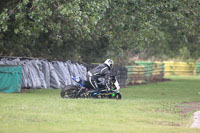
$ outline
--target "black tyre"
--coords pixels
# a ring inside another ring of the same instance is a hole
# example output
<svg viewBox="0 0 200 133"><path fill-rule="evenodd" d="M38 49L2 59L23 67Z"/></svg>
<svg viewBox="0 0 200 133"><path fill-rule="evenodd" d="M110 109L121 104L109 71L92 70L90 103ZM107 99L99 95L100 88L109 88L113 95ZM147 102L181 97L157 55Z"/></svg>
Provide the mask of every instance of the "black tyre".
<svg viewBox="0 0 200 133"><path fill-rule="evenodd" d="M67 86L61 90L60 94L62 98L76 98L77 92L77 87L73 85L69 85Z"/></svg>
<svg viewBox="0 0 200 133"><path fill-rule="evenodd" d="M120 100L121 100L122 96L120 93L116 93L115 98L115 99Z"/></svg>

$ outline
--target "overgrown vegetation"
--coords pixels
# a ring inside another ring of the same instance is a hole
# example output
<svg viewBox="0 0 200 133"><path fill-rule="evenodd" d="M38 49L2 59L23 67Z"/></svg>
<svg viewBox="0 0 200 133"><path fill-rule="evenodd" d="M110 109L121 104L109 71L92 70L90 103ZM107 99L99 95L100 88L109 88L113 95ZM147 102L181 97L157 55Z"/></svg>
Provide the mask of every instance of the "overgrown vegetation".
<svg viewBox="0 0 200 133"><path fill-rule="evenodd" d="M179 108L186 102L200 102L200 87L199 76L194 77L170 77L173 81L158 83L151 83L147 85L135 86L131 86L121 89L124 98L120 101L104 99L61 99L59 95L60 90L33 90L18 94L0 94L0 132L3 133L36 133L57 132L86 133L90 132L101 133L116 133L120 132L130 133L134 132L141 133L181 133L199 133L199 129L188 129L192 122L192 113L197 110L191 110L185 114L181 113L183 108Z"/></svg>
<svg viewBox="0 0 200 133"><path fill-rule="evenodd" d="M94 62L101 61L105 57L116 57L115 59L120 62L123 57L129 57L138 56L140 59L157 58L167 57L168 58L179 56L184 59L191 58L195 59L200 57L200 18L199 16L200 12L199 8L200 4L200 0L129 0L50 0L46 1L42 0L1 0L0 5L0 55L19 56L27 56L76 60L90 62ZM182 57L183 52L187 52L187 56Z"/></svg>

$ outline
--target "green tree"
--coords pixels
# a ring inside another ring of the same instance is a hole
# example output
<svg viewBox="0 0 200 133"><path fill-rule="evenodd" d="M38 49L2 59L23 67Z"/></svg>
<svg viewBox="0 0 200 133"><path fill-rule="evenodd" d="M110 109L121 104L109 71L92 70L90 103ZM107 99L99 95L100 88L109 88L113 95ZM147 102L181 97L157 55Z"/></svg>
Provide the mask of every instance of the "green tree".
<svg viewBox="0 0 200 133"><path fill-rule="evenodd" d="M3 0L0 4L0 55L27 56L51 58L79 60L89 62L98 62L103 60L107 57L113 57L119 62L126 57L127 60L123 60L123 64L127 63L128 59L136 55L142 59L147 59L152 57L161 58L165 55L170 58L178 56L181 54L181 49L187 49L190 57L193 58L200 58L200 53L197 51L200 51L200 19L200 12L199 8L200 0L143 0L86 0L47 0Z"/></svg>

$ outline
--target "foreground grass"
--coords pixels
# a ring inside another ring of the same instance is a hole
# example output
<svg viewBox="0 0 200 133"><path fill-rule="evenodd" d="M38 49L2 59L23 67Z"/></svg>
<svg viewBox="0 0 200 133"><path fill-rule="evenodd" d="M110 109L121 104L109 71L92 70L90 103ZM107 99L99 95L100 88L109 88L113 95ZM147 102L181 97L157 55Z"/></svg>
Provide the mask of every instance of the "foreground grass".
<svg viewBox="0 0 200 133"><path fill-rule="evenodd" d="M123 97L121 101L102 99L61 99L59 95L60 90L34 90L24 93L7 94L1 93L0 96L0 133L42 133L60 132L81 133L95 132L96 133L114 133L118 132L123 133L133 133L131 132L143 133L199 133L200 129L192 129L188 128L192 122L192 112L185 115L180 114L181 109L179 108L182 103L187 102L193 102L197 101L200 102L200 76L196 77L170 77L173 81L158 83L153 83L146 85L136 86L132 86L122 89L121 90Z"/></svg>

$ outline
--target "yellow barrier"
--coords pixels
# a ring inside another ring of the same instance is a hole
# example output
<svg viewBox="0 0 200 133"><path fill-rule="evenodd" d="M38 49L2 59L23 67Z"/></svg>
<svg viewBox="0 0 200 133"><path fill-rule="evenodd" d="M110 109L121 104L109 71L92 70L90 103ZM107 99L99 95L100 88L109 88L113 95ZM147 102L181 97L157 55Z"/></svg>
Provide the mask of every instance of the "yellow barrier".
<svg viewBox="0 0 200 133"><path fill-rule="evenodd" d="M165 66L165 75L195 75L196 73L196 63L194 62L174 62L166 61L164 62Z"/></svg>
<svg viewBox="0 0 200 133"><path fill-rule="evenodd" d="M157 81L162 81L164 77L164 75L200 75L200 62L175 62L171 61L157 62L147 62L139 61L135 63L138 65L130 66L126 66L128 70L128 84L140 84L148 82Z"/></svg>

